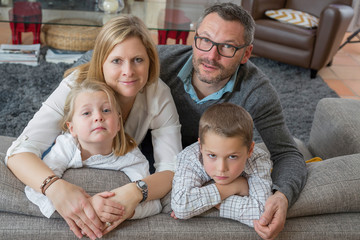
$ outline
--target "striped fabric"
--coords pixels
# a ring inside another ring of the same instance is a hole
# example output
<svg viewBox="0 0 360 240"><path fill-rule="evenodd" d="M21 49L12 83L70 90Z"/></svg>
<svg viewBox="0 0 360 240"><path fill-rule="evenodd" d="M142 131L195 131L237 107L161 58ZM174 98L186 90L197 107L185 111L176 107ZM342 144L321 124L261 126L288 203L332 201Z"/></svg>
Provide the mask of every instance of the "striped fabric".
<svg viewBox="0 0 360 240"><path fill-rule="evenodd" d="M264 13L269 17L282 22L288 23L308 28L313 28L318 26L319 19L318 18L307 13L290 9L280 9L276 10L268 10Z"/></svg>

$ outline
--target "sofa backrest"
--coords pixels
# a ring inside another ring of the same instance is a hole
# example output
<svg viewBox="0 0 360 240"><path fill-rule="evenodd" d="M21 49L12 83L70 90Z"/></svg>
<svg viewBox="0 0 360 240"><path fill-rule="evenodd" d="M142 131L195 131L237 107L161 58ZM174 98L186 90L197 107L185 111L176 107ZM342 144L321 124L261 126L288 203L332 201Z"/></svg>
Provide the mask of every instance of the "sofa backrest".
<svg viewBox="0 0 360 240"><path fill-rule="evenodd" d="M342 4L351 6L352 4L352 0L287 0L286 3L286 8L302 11L309 13L315 16L320 17L321 13L324 8L330 4Z"/></svg>

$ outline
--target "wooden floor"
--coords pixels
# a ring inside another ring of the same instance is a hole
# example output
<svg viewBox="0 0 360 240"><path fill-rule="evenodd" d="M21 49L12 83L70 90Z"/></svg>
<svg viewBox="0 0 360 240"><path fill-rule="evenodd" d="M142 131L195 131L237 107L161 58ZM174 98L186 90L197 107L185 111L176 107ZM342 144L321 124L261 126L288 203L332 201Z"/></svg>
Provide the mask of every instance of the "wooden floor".
<svg viewBox="0 0 360 240"><path fill-rule="evenodd" d="M331 88L342 98L349 98L356 99L360 100L360 43L348 43L343 48L338 51L333 60L333 64L329 67L325 67L319 71L319 74L322 78L328 85ZM11 44L11 32L10 27L8 23L0 23L0 44ZM23 44L32 44L32 40L33 38L32 33L23 33L22 36L23 40ZM188 39L187 44L192 44L193 34L194 33L190 33ZM153 38L157 43L157 32L152 30ZM344 38L344 43L351 33L349 31ZM168 40L168 44L175 44L173 39ZM353 40L359 40L356 36Z"/></svg>

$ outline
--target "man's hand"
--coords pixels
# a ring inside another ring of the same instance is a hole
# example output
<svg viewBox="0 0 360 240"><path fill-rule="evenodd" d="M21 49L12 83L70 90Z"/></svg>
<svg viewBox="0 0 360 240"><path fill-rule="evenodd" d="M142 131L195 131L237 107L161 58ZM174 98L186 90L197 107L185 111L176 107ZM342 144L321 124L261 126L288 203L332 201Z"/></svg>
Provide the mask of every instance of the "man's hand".
<svg viewBox="0 0 360 240"><path fill-rule="evenodd" d="M123 206L122 205L107 198L112 197L116 194L112 192L103 192L97 194L90 198L90 200L91 204L96 212L97 216L99 217L102 222L113 222L118 220L121 219L125 212L125 210Z"/></svg>
<svg viewBox="0 0 360 240"><path fill-rule="evenodd" d="M276 191L274 195L270 196L267 200L265 204L265 211L262 215L259 220L254 220L254 228L258 235L265 240L273 240L283 229L285 224L287 211L288 207L288 201L286 197L282 192Z"/></svg>

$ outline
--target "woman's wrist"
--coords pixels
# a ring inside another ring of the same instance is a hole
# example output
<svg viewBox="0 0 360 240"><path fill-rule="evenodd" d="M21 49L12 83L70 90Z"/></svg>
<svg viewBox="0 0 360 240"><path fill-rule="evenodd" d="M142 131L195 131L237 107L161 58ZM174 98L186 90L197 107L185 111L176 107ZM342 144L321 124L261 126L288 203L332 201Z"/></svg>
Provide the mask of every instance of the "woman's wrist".
<svg viewBox="0 0 360 240"><path fill-rule="evenodd" d="M137 203L140 203L141 202L143 198L143 194L141 190L142 189L139 189L135 182L133 182L128 184L131 184L132 187L131 188L134 193L134 198L135 198Z"/></svg>
<svg viewBox="0 0 360 240"><path fill-rule="evenodd" d="M63 190L61 189L65 189L66 183L66 181L60 178L60 179L56 181L52 184L46 189L46 196L51 199L55 198L59 195L57 194Z"/></svg>

